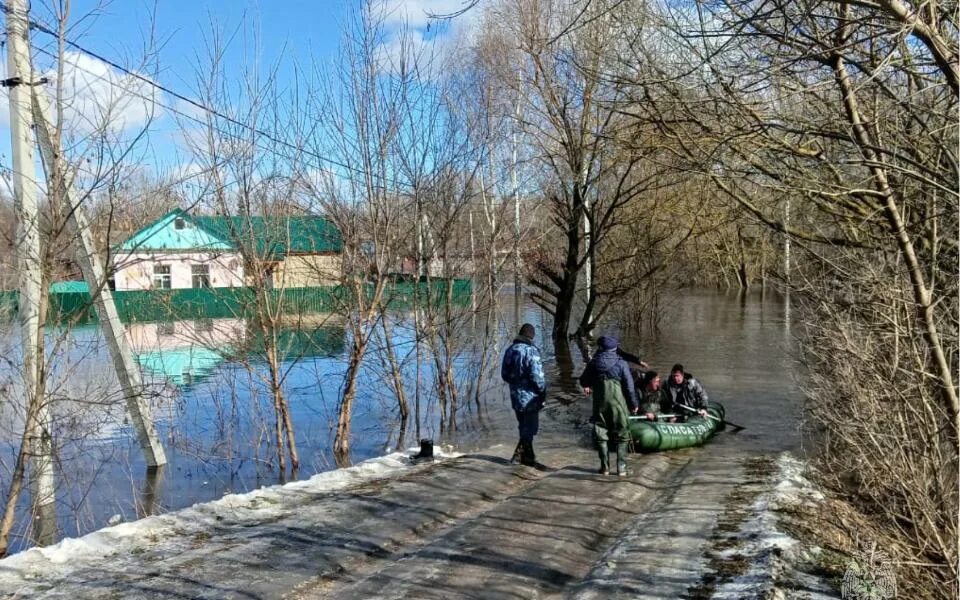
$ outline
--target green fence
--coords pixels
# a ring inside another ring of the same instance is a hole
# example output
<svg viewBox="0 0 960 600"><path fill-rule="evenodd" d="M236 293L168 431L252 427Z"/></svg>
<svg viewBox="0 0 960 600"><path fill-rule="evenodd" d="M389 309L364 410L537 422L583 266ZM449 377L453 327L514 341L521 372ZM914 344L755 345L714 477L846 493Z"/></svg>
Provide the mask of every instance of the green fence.
<svg viewBox="0 0 960 600"><path fill-rule="evenodd" d="M234 288L197 288L166 290L135 290L114 292L114 299L122 322L150 322L205 318L247 318L257 314L256 289L247 287ZM295 288L268 290L262 300L267 303L271 312L286 314L305 314L338 312L348 305L348 290L339 286ZM442 303L450 287L454 303L460 306L468 306L473 283L466 279L435 279L427 286L426 282L398 282L389 285L384 296L390 308L400 310L411 307L418 294L422 303L428 298L434 306ZM91 297L81 282L60 282L53 286L49 295L48 321L59 323L83 323L97 320ZM0 292L0 318L11 318L16 314L18 293L14 291ZM370 285L367 293L373 293Z"/></svg>

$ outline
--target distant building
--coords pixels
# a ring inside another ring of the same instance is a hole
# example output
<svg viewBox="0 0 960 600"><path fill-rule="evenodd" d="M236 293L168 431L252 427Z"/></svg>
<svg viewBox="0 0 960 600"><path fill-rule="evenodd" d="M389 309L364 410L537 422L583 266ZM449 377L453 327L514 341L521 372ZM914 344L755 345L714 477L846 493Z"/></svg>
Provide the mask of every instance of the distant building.
<svg viewBox="0 0 960 600"><path fill-rule="evenodd" d="M332 285L339 282L342 271L342 236L333 223L319 216L253 217L194 216L176 209L135 233L115 250L113 288L120 290L238 287L252 285L258 278L271 287L293 288Z"/></svg>

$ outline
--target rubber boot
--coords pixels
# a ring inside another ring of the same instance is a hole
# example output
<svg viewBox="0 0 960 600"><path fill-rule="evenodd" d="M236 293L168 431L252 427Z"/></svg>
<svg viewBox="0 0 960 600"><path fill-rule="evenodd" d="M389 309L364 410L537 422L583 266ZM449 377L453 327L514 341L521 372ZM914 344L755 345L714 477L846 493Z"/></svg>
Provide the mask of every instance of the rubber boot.
<svg viewBox="0 0 960 600"><path fill-rule="evenodd" d="M521 462L522 458L523 442L519 441L516 447L510 460L510 464L517 464Z"/></svg>
<svg viewBox="0 0 960 600"><path fill-rule="evenodd" d="M599 473L603 475L609 475L609 452L608 443L605 441L597 441L597 447L600 460L600 466Z"/></svg>
<svg viewBox="0 0 960 600"><path fill-rule="evenodd" d="M618 442L617 447L617 475L623 477L628 476L626 460L627 450L628 445L627 442Z"/></svg>

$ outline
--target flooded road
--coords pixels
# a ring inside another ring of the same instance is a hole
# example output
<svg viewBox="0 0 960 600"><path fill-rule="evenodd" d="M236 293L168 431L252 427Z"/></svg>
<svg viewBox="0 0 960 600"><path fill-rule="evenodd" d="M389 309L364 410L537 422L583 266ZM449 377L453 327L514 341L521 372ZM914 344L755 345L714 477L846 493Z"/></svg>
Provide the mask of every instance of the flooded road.
<svg viewBox="0 0 960 600"><path fill-rule="evenodd" d="M215 337L222 328L186 323L146 325L137 330L145 374L155 383L158 425L171 461L159 474L146 471L119 401L71 412L63 425L84 423L84 436L63 444L57 508L59 534L70 537L103 527L110 519L127 521L275 483L269 441L270 407L260 388L258 365L246 364L209 351L222 343ZM726 404L728 418L746 427L740 434L719 436L710 444L711 452L769 452L799 447L799 396L788 354L790 339L782 298L757 294L726 295L709 291L685 291L670 304L658 337L639 340L623 335L623 347L641 353L651 367L665 373L674 362L680 362L702 382L712 398ZM467 452L515 444L515 423L506 389L498 377L498 357L517 329L517 316L538 326L538 343L543 344L551 390L546 415L568 436L585 419L578 405L583 398L571 381L582 370L582 358L574 346L572 362L555 360L553 349L539 334L550 330L546 315L527 302L515 309L511 298L506 298L494 321L498 336L496 347L486 349L497 356L480 377L479 402L463 401L457 416L457 428L441 427L435 398L422 391L419 435ZM299 478L337 468L331 452L339 386L344 369L344 327L328 322L314 336L309 350L287 365L286 388L292 406L303 463ZM397 447L399 431L395 407L378 366L369 358L354 416L351 458L355 464ZM106 355L93 328L75 330L62 363L58 389L64 397L114 396ZM465 391L477 377L477 348L464 344L454 366ZM412 333L400 325L394 334L411 391L416 385L415 364L402 349L412 347ZM8 422L2 436L4 460L9 460L16 426ZM465 340L478 340L483 319L465 321ZM403 447L416 445L416 423L409 424ZM429 365L421 365L420 390L430 388ZM26 547L27 527L21 525L18 548ZM588 448L590 440L577 433L578 444ZM0 485L5 489L8 470L0 473ZM620 333L611 325L597 333Z"/></svg>
<svg viewBox="0 0 960 600"><path fill-rule="evenodd" d="M119 526L47 549L33 550L0 562L0 591L12 598L111 598L129 595L145 598L492 598L765 598L782 577L781 546L763 543L765 532L755 529L769 517L759 513L783 482L778 471L786 450L799 450L798 392L789 375L788 333L777 305L758 296L741 298L698 292L677 301L674 328L640 348L651 366L665 371L678 360L701 379L713 398L726 404L728 416L747 428L740 433L722 432L704 447L629 457L629 478L597 476L595 455L586 425L590 405L571 379L581 368L579 361L556 361L547 347L550 388L536 445L547 471L507 464L515 439L515 424L503 387L493 382L473 425L463 427L458 448L464 455L430 464L401 464L372 479L357 478L350 468L331 486L319 479L273 488ZM815 595L793 581L789 585L811 598L830 598L831 594ZM624 345L631 350L641 345L625 335ZM523 319L536 322L529 308Z"/></svg>

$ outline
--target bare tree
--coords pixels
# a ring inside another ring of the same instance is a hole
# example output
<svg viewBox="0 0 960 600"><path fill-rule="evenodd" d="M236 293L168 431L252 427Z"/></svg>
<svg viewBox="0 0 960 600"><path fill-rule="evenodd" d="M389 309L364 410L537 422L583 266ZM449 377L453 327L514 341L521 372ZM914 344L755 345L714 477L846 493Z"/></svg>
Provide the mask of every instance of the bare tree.
<svg viewBox="0 0 960 600"><path fill-rule="evenodd" d="M55 535L54 497L56 490L54 467L61 447L91 434L88 429L70 426L77 414L83 411L91 393L95 404L112 407L123 400L140 405L143 389L132 389L130 380L122 382L125 388L119 395L112 384L80 391L77 386L64 386L64 374L57 371L68 350L69 332L63 329L48 337L43 325L59 320L47 295L51 278L74 274L74 252L102 265L109 261L95 247L84 243L93 237L82 214L122 176L125 161L140 146L155 111L153 91L145 88L136 73L152 66L148 59L124 72L110 71L108 76L91 72L82 53L68 50L68 25L75 20L71 2L53 2L16 16L45 38L27 43L39 61L33 65L26 56L18 69L37 123L37 141L42 144L46 185L33 173L23 173L45 198L38 222L19 221L18 227L33 229L40 242L39 313L37 343L22 352L26 363L17 366L23 372L36 370L35 384L28 384L12 395L22 401L10 422L22 425L22 436L10 474L10 484L0 528L0 554L7 552L24 475L31 479L31 505L38 518L31 521L37 528L30 534L38 543L48 543ZM89 267L90 296L98 303L107 286L109 274ZM5 7L9 21L12 11L22 9ZM51 99L55 110L46 110ZM33 163L22 168L33 170ZM91 94L94 87L102 93Z"/></svg>
<svg viewBox="0 0 960 600"><path fill-rule="evenodd" d="M385 294L391 281L391 272L415 230L400 199L407 189L401 182L402 163L399 148L401 131L410 126L407 100L419 80L408 45L392 63L381 45L384 29L382 7L372 2L360 7L345 33L338 62L332 73L317 69L315 78L319 85L308 100L305 115L311 126L304 130L306 146L313 155L331 157L331 163L316 168L303 179L310 202L323 206L342 232L344 241L344 311L350 336L346 369L340 394L334 452L340 465L349 462L352 412L362 363L378 327L387 301Z"/></svg>
<svg viewBox="0 0 960 600"><path fill-rule="evenodd" d="M681 165L706 176L740 212L736 236L719 252L744 257L749 251L745 217L794 242L804 260L789 276L807 319L802 356L812 372L810 415L829 432L823 459L840 477L830 482L850 495L899 557L901 574L923 597L937 597L957 585L957 532L957 318L955 265L957 258L957 156L956 13L936 5L833 2L764 3L735 1L698 4L698 11L661 12L661 45L634 45L630 61L658 67L662 76L656 81L637 79L633 95L646 101L637 105L674 145ZM747 277L745 259L735 274L742 285Z"/></svg>
<svg viewBox="0 0 960 600"><path fill-rule="evenodd" d="M625 100L621 80L610 71L616 68L616 48L608 43L616 12L637 8L628 2L592 2L586 12L566 1L531 3L512 1L500 3L487 17L509 24L523 76L506 78L502 85L522 88L525 105L522 120L526 146L531 147L544 176L541 182L551 226L562 236L564 243L557 248L543 247L537 259L537 271L531 282L539 289L532 298L554 316L553 338L566 339L582 279L586 302L575 333L588 336L595 325L600 286L599 250L608 234L621 224L623 209L644 191L664 184L654 162L649 160L653 148L644 145L634 124L623 118L622 105Z"/></svg>

